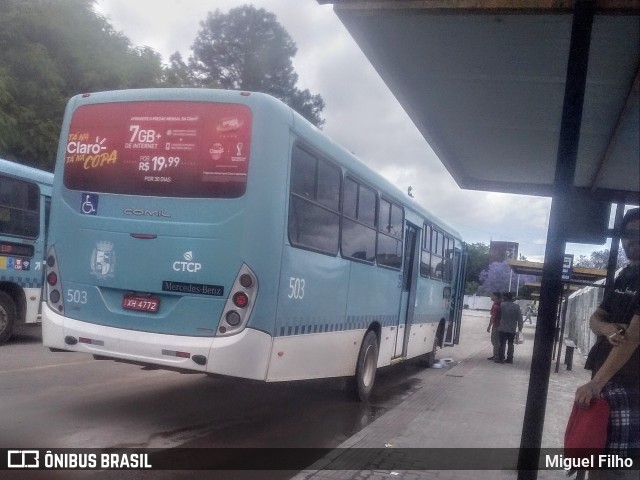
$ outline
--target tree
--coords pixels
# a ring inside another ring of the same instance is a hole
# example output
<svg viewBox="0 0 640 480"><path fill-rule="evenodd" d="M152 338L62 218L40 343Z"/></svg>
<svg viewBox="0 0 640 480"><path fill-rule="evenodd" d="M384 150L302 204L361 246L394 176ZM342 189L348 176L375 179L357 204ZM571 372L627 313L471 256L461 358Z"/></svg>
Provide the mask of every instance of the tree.
<svg viewBox="0 0 640 480"><path fill-rule="evenodd" d="M509 290L509 282L511 274L511 267L505 262L493 262L485 269L480 273L479 277L481 285L477 292L478 294L487 296L496 291L504 292Z"/></svg>
<svg viewBox="0 0 640 480"><path fill-rule="evenodd" d="M477 281L469 281L465 283L465 289L464 294L467 295L472 295L476 294L481 284Z"/></svg>
<svg viewBox="0 0 640 480"><path fill-rule="evenodd" d="M534 281L536 277L531 275L513 274L510 265L506 262L493 262L479 274L481 284L477 293L483 295L487 296L496 291L504 292L508 291L517 292L519 296L524 292L523 288L526 283Z"/></svg>
<svg viewBox="0 0 640 480"><path fill-rule="evenodd" d="M16 0L1 0L0 8L0 154L6 158L47 169L53 169L62 119L66 103L71 96L85 92L126 88L149 87L158 85L162 74L160 56L149 47L134 48L126 37L113 29L106 19L93 10L94 0L67 0L63 2L52 2Z"/></svg>
<svg viewBox="0 0 640 480"><path fill-rule="evenodd" d="M490 255L489 254L489 246L482 243L466 244L465 242L465 246L468 256L465 284L465 294L475 294L479 286L480 274L489 264Z"/></svg>
<svg viewBox="0 0 640 480"><path fill-rule="evenodd" d="M198 85L191 71L179 52L174 52L169 59L169 66L164 67L162 85L168 87L192 87Z"/></svg>
<svg viewBox="0 0 640 480"><path fill-rule="evenodd" d="M189 66L194 81L198 86L210 87L219 85L227 89L257 91L271 94L290 106L319 128L324 124L321 114L325 104L320 95L313 95L307 90L301 91L296 86L298 77L293 68L292 60L298 49L288 33L277 21L274 14L250 5L233 8L226 15L217 10L213 13L209 12L192 46L193 55L189 59Z"/></svg>
<svg viewBox="0 0 640 480"><path fill-rule="evenodd" d="M574 266L589 268L607 269L610 253L610 249L592 252L588 258L586 256L582 255L575 261ZM618 251L617 264L617 269L629 263L621 247Z"/></svg>
<svg viewBox="0 0 640 480"><path fill-rule="evenodd" d="M7 70L4 68L0 67L0 133L0 151L6 151L10 141L9 136L15 132L16 121L10 113L8 106L14 101L10 91L10 79Z"/></svg>

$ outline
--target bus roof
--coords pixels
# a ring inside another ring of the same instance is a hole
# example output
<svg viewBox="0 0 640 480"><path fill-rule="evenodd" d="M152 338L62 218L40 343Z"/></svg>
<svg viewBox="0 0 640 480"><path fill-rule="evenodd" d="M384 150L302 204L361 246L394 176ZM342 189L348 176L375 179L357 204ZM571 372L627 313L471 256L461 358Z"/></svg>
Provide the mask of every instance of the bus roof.
<svg viewBox="0 0 640 480"><path fill-rule="evenodd" d="M54 177L53 173L25 165L12 161L0 158L0 171L5 174L17 178L30 180L38 183L42 185L52 186Z"/></svg>
<svg viewBox="0 0 640 480"><path fill-rule="evenodd" d="M374 171L348 150L335 142L306 119L281 101L270 95L258 92L231 90L188 88L148 88L87 93L75 96L69 102L68 108L76 108L82 104L136 101L171 100L230 102L244 104L254 108L269 108L284 121L290 124L293 131L327 154L333 161L341 165L363 181L384 192L387 198L409 209L427 221L460 239L459 233L378 173Z"/></svg>

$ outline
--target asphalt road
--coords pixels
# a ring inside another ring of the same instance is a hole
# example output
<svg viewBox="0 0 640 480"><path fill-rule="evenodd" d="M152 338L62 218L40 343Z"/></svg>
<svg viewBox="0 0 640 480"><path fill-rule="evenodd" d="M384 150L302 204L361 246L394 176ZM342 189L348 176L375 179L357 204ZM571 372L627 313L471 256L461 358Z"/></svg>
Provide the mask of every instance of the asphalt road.
<svg viewBox="0 0 640 480"><path fill-rule="evenodd" d="M351 400L341 380L329 380L272 384L148 369L109 361L97 361L85 354L69 353L53 353L41 345L41 326L22 325L8 344L0 346L0 448L137 448L304 447L333 448L400 402L438 370L426 370L418 363L408 363L379 371L376 386L370 403L364 404ZM100 472L73 472L75 478L120 478L180 478L179 472L138 472L104 471ZM263 472L258 478L288 478L292 472ZM246 472L228 472L223 476L205 476L201 478L245 478ZM19 478L35 478L32 472Z"/></svg>

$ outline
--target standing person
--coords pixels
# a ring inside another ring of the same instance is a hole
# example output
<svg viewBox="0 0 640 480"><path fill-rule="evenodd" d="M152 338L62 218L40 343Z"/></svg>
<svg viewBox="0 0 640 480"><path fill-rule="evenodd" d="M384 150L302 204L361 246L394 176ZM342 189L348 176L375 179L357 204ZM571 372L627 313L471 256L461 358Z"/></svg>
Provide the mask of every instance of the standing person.
<svg viewBox="0 0 640 480"><path fill-rule="evenodd" d="M607 453L627 456L640 448L640 356L638 346L640 334L640 302L639 298L640 282L640 209L636 208L626 212L620 227L621 242L629 263L617 276L612 291L607 294L590 319L590 328L598 337L585 362L585 368L592 371L592 380L579 388L576 393L576 402L583 407L587 407L592 397L601 396L609 403L610 412L607 441ZM624 471L591 471L589 479L627 478Z"/></svg>
<svg viewBox="0 0 640 480"><path fill-rule="evenodd" d="M501 292L493 292L491 295L491 299L493 303L490 312L490 318L487 330L490 334L490 337L493 348L493 355L487 359L489 360L495 360L499 358L499 349L500 341L498 329L500 322L500 306L502 298Z"/></svg>
<svg viewBox="0 0 640 480"><path fill-rule="evenodd" d="M606 453L620 456L622 458L632 458L635 466L639 460L637 451L640 447L640 427L638 403L638 383L639 369L638 346L640 342L640 303L636 294L635 298L636 312L624 333L616 333L618 344L612 347L608 356L589 382L578 388L575 395L575 401L581 408L588 408L592 399L601 396L609 402L610 412L607 433ZM616 480L637 479L637 470L602 470L589 472L589 480ZM635 376L636 388L632 386L631 376Z"/></svg>
<svg viewBox="0 0 640 480"><path fill-rule="evenodd" d="M530 304L528 304L526 309L525 322L527 321L531 324L532 324L532 320L531 318L533 310L532 305Z"/></svg>
<svg viewBox="0 0 640 480"><path fill-rule="evenodd" d="M521 332L523 327L523 316L519 305L513 302L513 294L510 292L505 292L502 296L502 302L500 306L501 313L499 331L500 342L499 349L499 357L494 361L497 363L513 363L514 342L516 331ZM506 360L505 357L505 348L506 350Z"/></svg>

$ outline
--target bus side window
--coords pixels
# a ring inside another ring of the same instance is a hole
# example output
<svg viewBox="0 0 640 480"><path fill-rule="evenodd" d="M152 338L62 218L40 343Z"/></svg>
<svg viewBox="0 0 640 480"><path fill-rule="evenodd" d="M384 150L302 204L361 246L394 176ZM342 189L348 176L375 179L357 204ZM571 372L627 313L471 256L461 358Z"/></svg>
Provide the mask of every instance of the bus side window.
<svg viewBox="0 0 640 480"><path fill-rule="evenodd" d="M420 275L424 277L429 277L431 274L431 247L432 229L431 225L424 224L424 238L422 248L420 266Z"/></svg>
<svg viewBox="0 0 640 480"><path fill-rule="evenodd" d="M454 257L455 248L453 239L449 237L446 237L446 246L444 264L445 265L444 272L444 280L450 283L453 281Z"/></svg>
<svg viewBox="0 0 640 480"><path fill-rule="evenodd" d="M402 208L384 199L380 199L378 229L377 250L376 257L378 265L400 269L402 264L402 234L403 212Z"/></svg>
<svg viewBox="0 0 640 480"><path fill-rule="evenodd" d="M444 246L444 234L436 229L433 229L431 239L431 278L437 279L441 280L443 272L443 261L442 254Z"/></svg>
<svg viewBox="0 0 640 480"><path fill-rule="evenodd" d="M315 199L315 194L316 168L317 161L315 157L298 147L294 147L292 156L291 177L291 192L308 199Z"/></svg>
<svg viewBox="0 0 640 480"><path fill-rule="evenodd" d="M293 149L292 156L290 196L288 226L289 241L294 246L332 255L337 255L338 251L339 225L339 195L341 187L341 173L339 168L312 154L296 145Z"/></svg>
<svg viewBox="0 0 640 480"><path fill-rule="evenodd" d="M339 211L340 198L341 176L340 171L335 167L322 160L318 160L317 181L317 189L316 198L319 203L327 207L335 212Z"/></svg>
<svg viewBox="0 0 640 480"><path fill-rule="evenodd" d="M373 263L375 258L376 230L377 194L371 189L348 177L345 181L343 206L342 227L342 241L341 245L343 256L350 258Z"/></svg>

